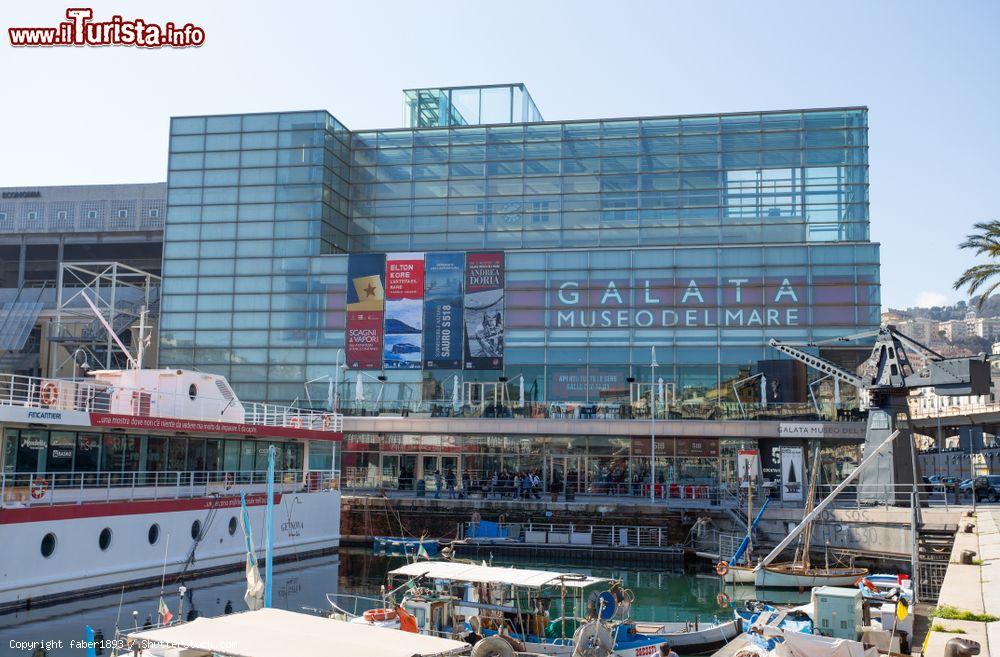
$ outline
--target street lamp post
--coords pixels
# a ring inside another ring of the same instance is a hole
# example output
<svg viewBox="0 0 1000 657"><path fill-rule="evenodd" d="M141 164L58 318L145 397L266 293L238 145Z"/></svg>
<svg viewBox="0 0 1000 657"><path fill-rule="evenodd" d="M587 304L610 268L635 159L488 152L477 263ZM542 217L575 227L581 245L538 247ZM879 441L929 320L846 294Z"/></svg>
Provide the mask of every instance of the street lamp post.
<svg viewBox="0 0 1000 657"><path fill-rule="evenodd" d="M656 398L655 371L658 364L656 359L655 346L651 346L651 396L650 415L651 447L650 480L650 500L655 503L655 460L656 456L655 443L655 428Z"/></svg>

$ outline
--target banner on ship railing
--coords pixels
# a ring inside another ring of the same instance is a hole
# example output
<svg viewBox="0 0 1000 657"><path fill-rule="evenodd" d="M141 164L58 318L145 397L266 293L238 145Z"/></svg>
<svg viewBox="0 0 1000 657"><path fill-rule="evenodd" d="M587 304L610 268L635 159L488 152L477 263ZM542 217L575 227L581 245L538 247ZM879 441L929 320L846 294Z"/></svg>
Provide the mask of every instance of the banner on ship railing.
<svg viewBox="0 0 1000 657"><path fill-rule="evenodd" d="M803 458L803 448L782 446L780 450L781 470L782 474L781 481L782 485L781 492L782 501L803 501L804 481L805 476Z"/></svg>
<svg viewBox="0 0 1000 657"><path fill-rule="evenodd" d="M465 341L464 358L466 370L498 370L503 368L504 337L504 254L500 252L467 253L466 261L464 307Z"/></svg>
<svg viewBox="0 0 1000 657"><path fill-rule="evenodd" d="M386 258L385 315L383 362L384 369L420 369L422 365L424 276L424 253L388 253Z"/></svg>
<svg viewBox="0 0 1000 657"><path fill-rule="evenodd" d="M348 258L348 276L346 332L346 357L348 366L353 369L381 369L382 364L383 323L385 294L383 280L385 273L385 256L381 254L351 254Z"/></svg>
<svg viewBox="0 0 1000 657"><path fill-rule="evenodd" d="M427 253L425 257L424 342L424 369L460 369L462 365L463 331L463 282L465 266L465 253Z"/></svg>

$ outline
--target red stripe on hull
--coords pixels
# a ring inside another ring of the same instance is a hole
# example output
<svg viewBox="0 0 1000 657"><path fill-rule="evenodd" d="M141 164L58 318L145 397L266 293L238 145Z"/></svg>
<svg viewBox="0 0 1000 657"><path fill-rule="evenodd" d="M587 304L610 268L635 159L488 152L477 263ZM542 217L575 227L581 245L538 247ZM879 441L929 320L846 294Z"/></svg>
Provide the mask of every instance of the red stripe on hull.
<svg viewBox="0 0 1000 657"><path fill-rule="evenodd" d="M0 525L111 516L154 514L196 510L206 510L212 508L240 508L240 496L222 497L178 499L174 500L152 500L73 504L0 509ZM247 495L247 506L258 506L266 504L266 494ZM279 503L282 495L275 492L275 504Z"/></svg>

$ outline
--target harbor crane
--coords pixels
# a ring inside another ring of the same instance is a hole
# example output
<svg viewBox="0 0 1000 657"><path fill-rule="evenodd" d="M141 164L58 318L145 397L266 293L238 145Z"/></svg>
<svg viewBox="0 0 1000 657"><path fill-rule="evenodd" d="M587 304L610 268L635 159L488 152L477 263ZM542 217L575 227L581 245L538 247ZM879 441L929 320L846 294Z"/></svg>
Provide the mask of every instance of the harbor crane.
<svg viewBox="0 0 1000 657"><path fill-rule="evenodd" d="M780 352L842 382L856 387L862 397L867 396L869 409L863 453L870 454L894 432L898 431L890 446L882 450L877 461L860 474L858 497L863 501L884 502L891 499L901 506L908 506L913 485L921 480L910 426L908 398L912 390L932 386L937 394L958 396L965 395L984 395L990 392L990 364L987 356L948 358L896 330L893 325L882 324L879 329L824 341L801 343L787 343L772 338L768 345ZM861 375L804 350L811 348L866 339L874 336L874 345ZM907 352L907 347L923 353L924 365L918 369L913 366Z"/></svg>

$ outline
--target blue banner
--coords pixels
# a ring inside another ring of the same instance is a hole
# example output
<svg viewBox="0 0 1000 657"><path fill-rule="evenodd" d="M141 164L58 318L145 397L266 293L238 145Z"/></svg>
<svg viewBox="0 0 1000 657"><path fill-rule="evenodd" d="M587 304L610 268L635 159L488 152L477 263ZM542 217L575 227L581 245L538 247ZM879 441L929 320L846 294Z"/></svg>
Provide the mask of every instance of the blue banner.
<svg viewBox="0 0 1000 657"><path fill-rule="evenodd" d="M425 258L424 344L424 360L423 365L425 369L460 369L462 365L463 333L463 279L465 271L465 255L461 253L426 253Z"/></svg>

